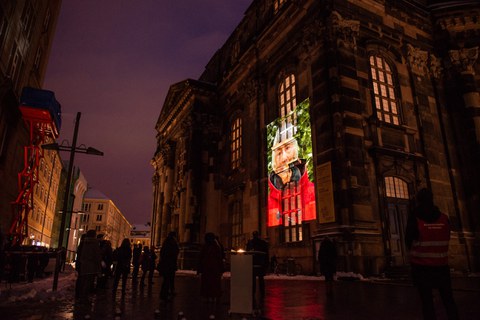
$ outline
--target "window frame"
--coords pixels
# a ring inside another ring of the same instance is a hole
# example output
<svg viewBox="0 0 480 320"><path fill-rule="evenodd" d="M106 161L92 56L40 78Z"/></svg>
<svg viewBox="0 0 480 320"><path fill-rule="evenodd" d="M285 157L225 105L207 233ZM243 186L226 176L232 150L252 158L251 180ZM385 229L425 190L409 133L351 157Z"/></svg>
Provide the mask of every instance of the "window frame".
<svg viewBox="0 0 480 320"><path fill-rule="evenodd" d="M282 225L282 242L287 243L292 243L304 241L303 230L303 216L301 200L301 186L298 181L288 183L282 192ZM278 102L278 116L283 119L280 125L279 141L290 139L296 134L297 128L297 122L295 110L297 106L297 92L296 85L297 83L295 73L291 72L285 72L281 77L277 92Z"/></svg>
<svg viewBox="0 0 480 320"><path fill-rule="evenodd" d="M383 53L371 51L368 55L368 61L370 81L370 87L372 99L372 112L379 121L394 126L400 126L403 124L403 120L400 99L399 99L398 76L393 64Z"/></svg>
<svg viewBox="0 0 480 320"><path fill-rule="evenodd" d="M243 122L241 116L237 116L231 121L230 130L230 166L233 171L240 168L242 164L243 148Z"/></svg>
<svg viewBox="0 0 480 320"><path fill-rule="evenodd" d="M384 178L385 198L393 198L397 199L410 200L408 182L400 177L396 176L385 176Z"/></svg>

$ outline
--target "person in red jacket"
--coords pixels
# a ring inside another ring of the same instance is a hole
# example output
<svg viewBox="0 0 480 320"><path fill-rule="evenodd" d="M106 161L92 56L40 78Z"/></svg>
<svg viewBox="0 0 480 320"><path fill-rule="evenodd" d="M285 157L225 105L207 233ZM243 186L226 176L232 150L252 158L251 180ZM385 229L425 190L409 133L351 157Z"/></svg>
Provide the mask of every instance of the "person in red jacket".
<svg viewBox="0 0 480 320"><path fill-rule="evenodd" d="M427 189L423 189L418 192L415 199L417 206L409 217L407 224L405 241L406 245L410 252L410 259L413 283L417 288L421 297L423 315L424 319L436 319L433 297L433 289L437 287L448 315L448 319L458 319L458 311L453 297L450 273L448 262L448 248L450 237L450 225L448 216L440 212L438 208L434 205L432 192Z"/></svg>

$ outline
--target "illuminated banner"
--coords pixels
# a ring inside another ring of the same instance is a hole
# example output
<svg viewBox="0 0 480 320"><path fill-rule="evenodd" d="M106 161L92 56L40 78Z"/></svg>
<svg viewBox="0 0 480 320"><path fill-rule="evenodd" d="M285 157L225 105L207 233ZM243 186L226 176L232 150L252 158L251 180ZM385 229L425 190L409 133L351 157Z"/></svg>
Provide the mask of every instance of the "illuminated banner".
<svg viewBox="0 0 480 320"><path fill-rule="evenodd" d="M274 121L267 126L267 142L268 184L269 188L268 197L268 226L294 226L308 220L316 220L315 193L313 174L312 147L310 118L309 111L309 99L301 103L290 113Z"/></svg>

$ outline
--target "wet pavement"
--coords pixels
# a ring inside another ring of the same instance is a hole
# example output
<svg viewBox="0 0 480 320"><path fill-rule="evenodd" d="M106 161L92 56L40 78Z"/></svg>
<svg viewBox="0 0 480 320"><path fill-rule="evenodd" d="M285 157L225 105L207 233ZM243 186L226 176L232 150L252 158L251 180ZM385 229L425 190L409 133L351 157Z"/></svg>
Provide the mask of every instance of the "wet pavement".
<svg viewBox="0 0 480 320"><path fill-rule="evenodd" d="M408 283L394 283L387 281L336 281L334 285L334 296L330 298L325 295L324 282L314 278L304 279L297 277L281 278L270 275L266 281L266 297L262 300L257 296L257 311L247 314L229 314L230 298L229 278L222 282L224 294L216 304L207 302L200 298L200 279L192 275L176 275L176 296L170 301L164 302L159 299L161 278L155 277L152 286L135 286L129 281L126 293L123 297L120 290L114 295L110 289L100 290L93 294L83 303L75 302L73 296L73 287L61 292L62 296L54 301L30 301L2 304L0 308L0 319L137 319L179 319L179 312L183 313L186 320L207 320L212 314L217 319L270 319L274 320L361 319L421 319L421 311L418 297L414 288ZM461 319L480 319L480 277L454 279L454 295L458 305ZM439 297L436 297L438 320L446 319Z"/></svg>

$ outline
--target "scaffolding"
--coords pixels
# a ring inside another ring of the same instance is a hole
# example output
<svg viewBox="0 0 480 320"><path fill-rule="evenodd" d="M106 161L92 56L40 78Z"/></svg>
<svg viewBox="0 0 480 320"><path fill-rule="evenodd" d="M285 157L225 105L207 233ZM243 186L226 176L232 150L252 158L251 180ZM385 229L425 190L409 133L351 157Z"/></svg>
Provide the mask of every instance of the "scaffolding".
<svg viewBox="0 0 480 320"><path fill-rule="evenodd" d="M18 173L18 195L14 202L12 202L13 220L9 232L12 245L22 245L28 238L28 219L30 214L33 210L33 205L34 189L39 177L38 172L40 161L44 156L44 152L41 145L49 141L55 140L58 136L61 123L61 109L60 105L56 100L53 92L51 91L25 87L22 92L19 108L23 119L29 132L29 144L24 147L24 165L23 170Z"/></svg>

